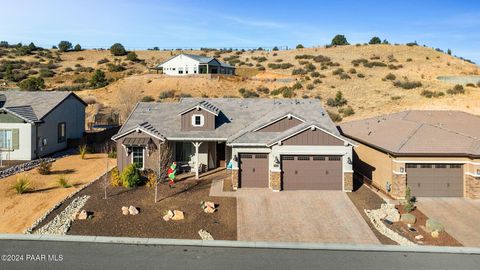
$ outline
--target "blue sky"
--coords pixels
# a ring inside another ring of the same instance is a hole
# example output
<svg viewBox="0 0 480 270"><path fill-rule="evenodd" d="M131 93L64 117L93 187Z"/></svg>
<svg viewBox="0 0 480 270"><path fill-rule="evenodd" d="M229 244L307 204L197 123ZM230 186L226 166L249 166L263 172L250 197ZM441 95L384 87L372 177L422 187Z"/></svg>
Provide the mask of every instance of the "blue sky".
<svg viewBox="0 0 480 270"><path fill-rule="evenodd" d="M378 36L393 43L404 43L416 40L418 43L446 50L450 48L454 54L468 58L480 64L480 1L316 1L252 1L248 0L236 1L167 1L139 0L135 1L109 0L58 1L54 0L35 1L31 0L0 0L1 13L0 20L0 40L6 40L10 42L34 42L39 45L48 47L62 40L68 40L75 44L79 43L85 47L107 47L116 42L120 42L130 49L153 47L247 47L294 46L299 43L309 46L323 45L329 43L335 34L345 34L350 43L365 43L373 36Z"/></svg>

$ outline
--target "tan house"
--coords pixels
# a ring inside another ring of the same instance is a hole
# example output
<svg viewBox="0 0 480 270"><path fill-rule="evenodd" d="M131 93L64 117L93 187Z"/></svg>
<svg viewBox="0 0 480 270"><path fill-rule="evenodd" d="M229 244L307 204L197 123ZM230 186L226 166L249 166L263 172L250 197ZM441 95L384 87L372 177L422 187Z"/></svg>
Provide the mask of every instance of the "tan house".
<svg viewBox="0 0 480 270"><path fill-rule="evenodd" d="M158 169L161 144L168 144L181 172L200 172L231 165L233 188L268 188L275 191L286 190L304 190L319 189L352 191L352 142L341 135L318 100L212 98L213 99L185 98L178 102L150 103L139 102L117 135L113 137L117 144L117 157L119 171L129 164L135 163L142 169Z"/></svg>
<svg viewBox="0 0 480 270"><path fill-rule="evenodd" d="M419 197L457 197L480 198L480 117L460 111L406 111L383 116L340 124L342 134L360 143L355 149L354 158L354 170L371 180L373 185L389 194L395 198L403 198L407 184L411 189L413 195Z"/></svg>

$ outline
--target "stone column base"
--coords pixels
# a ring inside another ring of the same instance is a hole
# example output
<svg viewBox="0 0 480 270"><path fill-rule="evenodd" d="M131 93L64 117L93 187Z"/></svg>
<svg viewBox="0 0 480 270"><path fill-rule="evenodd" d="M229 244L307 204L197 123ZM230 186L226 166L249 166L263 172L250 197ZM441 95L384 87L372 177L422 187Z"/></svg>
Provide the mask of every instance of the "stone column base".
<svg viewBox="0 0 480 270"><path fill-rule="evenodd" d="M475 177L470 175L466 175L465 184L465 197L472 199L480 199L480 177Z"/></svg>
<svg viewBox="0 0 480 270"><path fill-rule="evenodd" d="M269 183L270 189L274 190L272 191L277 191L277 192L281 190L281 172L274 171L270 171Z"/></svg>
<svg viewBox="0 0 480 270"><path fill-rule="evenodd" d="M239 173L238 169L232 169L231 180L233 190L237 190L238 189L239 179Z"/></svg>
<svg viewBox="0 0 480 270"><path fill-rule="evenodd" d="M407 175L405 174L393 174L393 178L391 185L391 189L389 195L396 199L404 199L405 197L407 182Z"/></svg>
<svg viewBox="0 0 480 270"><path fill-rule="evenodd" d="M347 173L344 173L344 177L343 181L344 181L343 185L343 189L345 192L349 192L353 191L353 173L349 172L345 172Z"/></svg>

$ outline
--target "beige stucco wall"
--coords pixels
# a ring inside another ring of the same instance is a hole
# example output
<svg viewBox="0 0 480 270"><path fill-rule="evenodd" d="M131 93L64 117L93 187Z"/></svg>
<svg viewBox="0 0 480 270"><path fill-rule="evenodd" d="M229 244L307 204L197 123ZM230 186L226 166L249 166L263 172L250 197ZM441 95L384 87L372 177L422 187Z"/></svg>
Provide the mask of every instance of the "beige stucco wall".
<svg viewBox="0 0 480 270"><path fill-rule="evenodd" d="M391 157L387 154L386 154L368 146L360 144L354 148L354 155L353 164L354 170L364 175L372 180L372 185L385 191L387 182L392 183L392 172L393 170Z"/></svg>

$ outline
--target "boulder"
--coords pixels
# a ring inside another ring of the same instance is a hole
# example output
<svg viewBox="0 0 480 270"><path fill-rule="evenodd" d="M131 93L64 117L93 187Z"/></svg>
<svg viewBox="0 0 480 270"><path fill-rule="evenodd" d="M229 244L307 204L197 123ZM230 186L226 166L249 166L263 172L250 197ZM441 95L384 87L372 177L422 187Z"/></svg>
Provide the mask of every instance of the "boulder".
<svg viewBox="0 0 480 270"><path fill-rule="evenodd" d="M124 215L128 215L129 214L129 210L128 207L124 206L120 209L122 209L122 214Z"/></svg>
<svg viewBox="0 0 480 270"><path fill-rule="evenodd" d="M414 237L416 238L414 239L418 240L422 240L424 238L423 235L418 235Z"/></svg>
<svg viewBox="0 0 480 270"><path fill-rule="evenodd" d="M183 212L178 210L175 210L173 211L174 215L171 219L177 221L179 220L183 220L184 218L184 214Z"/></svg>
<svg viewBox="0 0 480 270"><path fill-rule="evenodd" d="M408 213L404 214L402 214L400 218L400 222L401 221L407 224L415 224L416 220L416 219L415 215Z"/></svg>
<svg viewBox="0 0 480 270"><path fill-rule="evenodd" d="M444 230L444 225L437 220L433 219L428 219L426 222L425 227L426 231L430 233L434 232L432 231L436 231L440 232Z"/></svg>
<svg viewBox="0 0 480 270"><path fill-rule="evenodd" d="M174 213L170 210L168 210L166 214L162 217L165 221L169 221L174 215Z"/></svg>
<svg viewBox="0 0 480 270"><path fill-rule="evenodd" d="M204 212L207 213L211 214L209 213L213 213L217 210L215 208L207 207L205 209L204 207Z"/></svg>
<svg viewBox="0 0 480 270"><path fill-rule="evenodd" d="M383 217L380 217L387 220L388 220L392 222L398 222L400 219L400 214L397 209L396 209L394 204L388 204L384 203L386 204L382 204L380 209Z"/></svg>
<svg viewBox="0 0 480 270"><path fill-rule="evenodd" d="M202 240L214 240L214 239L210 233L205 230L202 229L198 231L198 233L200 236Z"/></svg>
<svg viewBox="0 0 480 270"><path fill-rule="evenodd" d="M440 233L438 232L440 231L435 231L437 230L431 232L431 236L434 238L438 238Z"/></svg>
<svg viewBox="0 0 480 270"><path fill-rule="evenodd" d="M131 205L128 209L130 215L135 215L139 214L139 212L137 208Z"/></svg>
<svg viewBox="0 0 480 270"><path fill-rule="evenodd" d="M84 220L88 218L88 214L86 210L83 210L78 214L77 219L80 220Z"/></svg>
<svg viewBox="0 0 480 270"><path fill-rule="evenodd" d="M207 208L211 208L215 209L215 204L212 202L207 201L206 203L205 201L205 207Z"/></svg>

